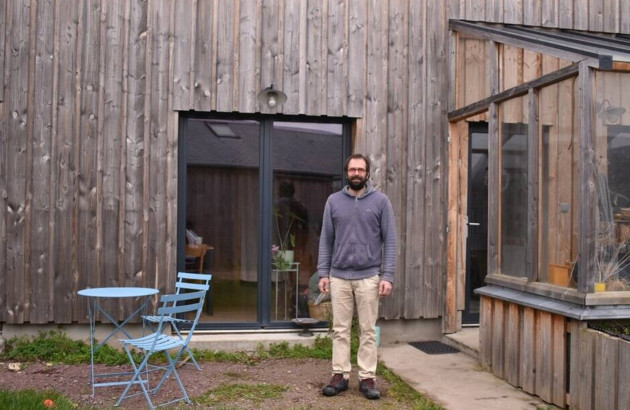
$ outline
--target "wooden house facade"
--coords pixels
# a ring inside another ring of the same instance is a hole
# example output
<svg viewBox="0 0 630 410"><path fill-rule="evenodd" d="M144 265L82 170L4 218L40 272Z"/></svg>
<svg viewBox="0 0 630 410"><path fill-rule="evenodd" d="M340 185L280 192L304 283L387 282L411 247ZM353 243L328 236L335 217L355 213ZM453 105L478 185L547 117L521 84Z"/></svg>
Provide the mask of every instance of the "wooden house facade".
<svg viewBox="0 0 630 410"><path fill-rule="evenodd" d="M86 304L76 293L85 287L138 286L172 290L176 272L184 266L186 231L190 215L220 214L227 203L236 213L201 236L213 237L217 267L241 254L240 279L264 279L253 327L269 325L271 286L272 198L282 181L298 181L295 171L309 160L280 150L277 162L268 142L291 138L296 123L336 125L341 139L300 128L302 141L339 141L329 156L320 148L306 152L340 159L313 172L294 189L306 202L307 193L317 192L309 217L318 213L342 160L350 151L366 153L372 161L371 182L388 195L394 208L399 244L395 296L382 301L382 319L441 319L443 333L456 332L466 319L472 281L465 271L475 260L483 282L570 302L592 300L596 248L595 233L599 184L583 169L602 170L621 153L591 142L603 128L625 139L624 111L608 125L594 120L628 104L623 91L627 61L615 57L604 70L595 56L554 49L554 44L530 46L527 41L503 31L512 27L609 34L630 35L630 0L505 0L501 1L325 0L79 0L7 0L0 3L0 215L0 324L86 324ZM578 325L530 311L487 293L479 301L482 328L494 342L484 354L506 357L497 335L513 335L508 328L542 327L551 341L554 323L564 323L562 329ZM476 201L469 198L470 161L480 166L487 232L486 248L467 255ZM217 138L220 129L227 133L221 141L242 144L232 163L213 168L202 159L216 156L214 166L229 156L203 142L202 131ZM573 289L548 288L555 266L570 263L578 275ZM190 200L191 192L242 187L213 205L197 206ZM271 109L257 100L258 93L272 84L287 96L287 102ZM627 303L626 293L608 295L607 305ZM538 141L540 150L518 154L526 141ZM501 364L499 375L526 374ZM491 139L473 147L472 138L482 133ZM566 404L566 392L559 386L555 403ZM120 318L130 312L130 303L116 306ZM501 196L501 192L519 187L538 187ZM236 239L221 242L227 230ZM517 378L514 384L533 383L530 379ZM243 168L237 176L227 165ZM309 280L296 275L297 286ZM503 146L491 138L506 137ZM546 191L549 181L562 181ZM280 131L275 123L291 124ZM527 164L531 173L518 174ZM509 158L512 166L500 167Z"/></svg>

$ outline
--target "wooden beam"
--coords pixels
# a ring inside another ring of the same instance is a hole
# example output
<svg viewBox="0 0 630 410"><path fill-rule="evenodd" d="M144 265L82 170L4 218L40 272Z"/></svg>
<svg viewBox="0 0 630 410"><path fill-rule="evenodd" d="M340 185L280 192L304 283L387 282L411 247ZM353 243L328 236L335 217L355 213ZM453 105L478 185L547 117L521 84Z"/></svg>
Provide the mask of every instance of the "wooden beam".
<svg viewBox="0 0 630 410"><path fill-rule="evenodd" d="M526 263L526 275L530 281L536 281L538 270L538 216L539 176L540 140L538 106L538 93L535 89L529 88L529 110L528 143L528 171L527 230Z"/></svg>
<svg viewBox="0 0 630 410"><path fill-rule="evenodd" d="M596 271L596 240L596 232L597 206L598 202L597 193L595 154L595 146L592 123L592 104L593 76L592 69L584 62L580 62L579 95L580 102L578 115L580 119L580 132L579 181L579 253L580 257L578 265L578 291L586 293L592 292L594 286Z"/></svg>
<svg viewBox="0 0 630 410"><path fill-rule="evenodd" d="M542 88L569 78L576 76L579 71L579 64L576 63L540 77L534 80L523 83L504 91L478 101L474 103L453 111L448 114L449 121L457 121L482 112L489 109L490 104L495 103L500 103L507 100L527 94L530 88Z"/></svg>
<svg viewBox="0 0 630 410"><path fill-rule="evenodd" d="M498 111L498 107L496 103L490 103L489 112L490 119L489 123L488 144L488 186L490 187L488 191L488 235L487 266L489 274L498 273L499 269L499 195L498 189L499 185L499 152L500 146L498 140L499 136Z"/></svg>

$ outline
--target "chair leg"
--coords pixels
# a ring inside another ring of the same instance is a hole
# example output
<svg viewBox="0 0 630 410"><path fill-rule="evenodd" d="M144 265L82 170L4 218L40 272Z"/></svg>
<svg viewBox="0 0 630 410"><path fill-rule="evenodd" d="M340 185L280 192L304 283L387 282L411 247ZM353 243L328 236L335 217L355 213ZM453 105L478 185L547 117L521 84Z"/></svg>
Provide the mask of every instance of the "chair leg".
<svg viewBox="0 0 630 410"><path fill-rule="evenodd" d="M196 368L196 369L200 371L202 370L195 358L192 352L188 346L186 346L185 349L186 353L188 354L190 359ZM177 336L182 340L184 339L180 333L179 329L178 329L177 325L173 324L172 327L176 332Z"/></svg>
<svg viewBox="0 0 630 410"><path fill-rule="evenodd" d="M186 390L182 382L176 369L176 365L179 360L185 349L185 346L178 351L177 355L173 358L166 349L164 352L166 357L169 363L169 367L158 384L155 389L152 390L153 394L157 394L159 390L167 379L169 378L171 373L173 373L178 384L183 394L183 399L189 404L191 403Z"/></svg>
<svg viewBox="0 0 630 410"><path fill-rule="evenodd" d="M136 365L130 350L126 344L124 347L134 370L134 374L131 380L128 384L115 406L118 407L126 397L129 391L134 384L136 384L136 380L138 380L137 384L138 383L142 389L143 393L148 404L151 409L156 409L152 402L149 395L145 385L145 381L141 379L141 376L143 369L146 369L150 355L145 353L145 356L140 365Z"/></svg>

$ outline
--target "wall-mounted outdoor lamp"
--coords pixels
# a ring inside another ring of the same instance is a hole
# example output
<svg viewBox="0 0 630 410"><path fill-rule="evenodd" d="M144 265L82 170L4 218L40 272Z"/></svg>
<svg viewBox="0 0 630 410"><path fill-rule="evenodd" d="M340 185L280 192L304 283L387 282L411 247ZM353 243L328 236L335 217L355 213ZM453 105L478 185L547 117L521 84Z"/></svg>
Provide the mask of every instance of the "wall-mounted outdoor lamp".
<svg viewBox="0 0 630 410"><path fill-rule="evenodd" d="M596 103L595 108L598 117L601 118L604 124L618 124L621 120L621 116L625 113L626 109L625 108L611 105L610 101L608 99L604 99L601 103Z"/></svg>
<svg viewBox="0 0 630 410"><path fill-rule="evenodd" d="M272 83L271 86L264 89L257 94L257 99L261 106L266 106L270 109L273 109L284 104L287 100L287 96L281 91L274 88Z"/></svg>

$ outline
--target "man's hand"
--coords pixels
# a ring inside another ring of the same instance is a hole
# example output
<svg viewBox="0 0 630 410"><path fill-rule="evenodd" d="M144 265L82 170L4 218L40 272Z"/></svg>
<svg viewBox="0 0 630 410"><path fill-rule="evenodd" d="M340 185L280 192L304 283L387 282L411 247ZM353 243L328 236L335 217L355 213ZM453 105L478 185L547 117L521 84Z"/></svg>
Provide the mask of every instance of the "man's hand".
<svg viewBox="0 0 630 410"><path fill-rule="evenodd" d="M391 295L392 291L392 283L388 281L384 280L381 280L379 284L379 296L387 296ZM321 288L321 280L320 282L320 290Z"/></svg>
<svg viewBox="0 0 630 410"><path fill-rule="evenodd" d="M330 291L330 279L327 277L324 277L320 278L318 286L321 293L328 294Z"/></svg>

